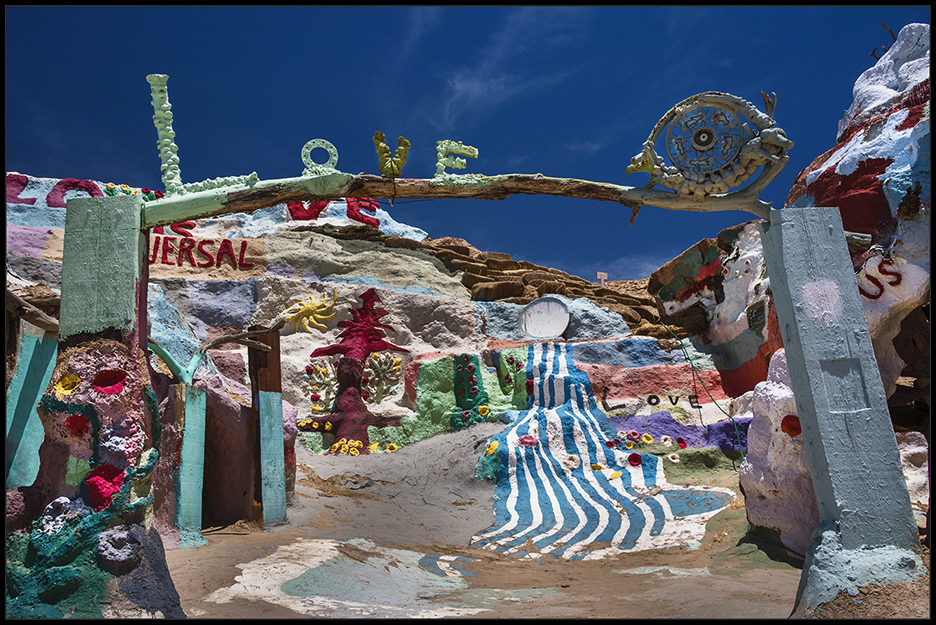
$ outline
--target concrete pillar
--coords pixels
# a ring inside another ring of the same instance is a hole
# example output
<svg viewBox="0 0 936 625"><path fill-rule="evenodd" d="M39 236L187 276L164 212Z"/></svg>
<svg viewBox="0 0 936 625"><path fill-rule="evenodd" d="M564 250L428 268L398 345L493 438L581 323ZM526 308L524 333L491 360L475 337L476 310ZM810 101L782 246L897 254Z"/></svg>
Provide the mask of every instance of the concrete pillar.
<svg viewBox="0 0 936 625"><path fill-rule="evenodd" d="M820 521L808 553L798 598L812 607L835 598L839 590L855 591L864 584L911 580L923 571L920 556L920 543L883 387L837 208L787 208L771 211L769 221L760 225L765 255L818 506Z"/></svg>

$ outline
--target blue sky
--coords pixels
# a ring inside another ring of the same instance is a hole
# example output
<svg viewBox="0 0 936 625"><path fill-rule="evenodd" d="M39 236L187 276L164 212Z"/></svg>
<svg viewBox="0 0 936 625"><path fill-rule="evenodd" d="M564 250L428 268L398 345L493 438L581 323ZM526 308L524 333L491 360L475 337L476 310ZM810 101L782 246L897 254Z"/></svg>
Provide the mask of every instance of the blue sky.
<svg viewBox="0 0 936 625"><path fill-rule="evenodd" d="M73 177L162 189L147 73L167 73L183 182L257 172L261 179L290 178L302 174L301 149L311 139L322 138L337 146L340 171L378 173L373 133L382 130L393 150L400 135L413 143L403 177L432 178L437 140L448 139L478 148L480 157L458 173L536 173L642 187L648 175L624 173L631 157L639 152L657 120L681 99L706 91L728 92L763 107L760 91L777 93L776 122L795 143L786 169L760 196L780 209L798 172L836 143L837 124L850 104L855 81L892 40L881 21L896 34L906 23L930 23L930 6L864 6L448 7L6 7L6 167L10 171L51 178ZM502 201L464 200L400 201L387 209L396 220L427 230L431 237L458 236L484 251L495 251L594 280L601 270L613 280L642 278L701 239L755 217L747 212L694 213L644 207L633 226L628 226L629 210L615 203L541 196L515 196Z"/></svg>

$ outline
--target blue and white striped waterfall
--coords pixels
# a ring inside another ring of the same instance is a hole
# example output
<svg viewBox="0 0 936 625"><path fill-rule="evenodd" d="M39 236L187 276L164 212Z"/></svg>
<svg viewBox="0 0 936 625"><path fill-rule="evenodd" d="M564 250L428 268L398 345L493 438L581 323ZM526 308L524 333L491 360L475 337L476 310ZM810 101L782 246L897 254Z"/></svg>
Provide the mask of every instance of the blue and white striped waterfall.
<svg viewBox="0 0 936 625"><path fill-rule="evenodd" d="M641 453L641 464L634 466L627 460L630 453L605 445L616 437L606 415L596 407L588 375L575 367L572 357L573 344L555 342L530 345L527 363L527 375L534 385L532 406L492 440L497 441L497 477L494 524L473 538L472 544L523 557L537 557L542 554L571 559L594 559L620 552L694 543L703 536L705 522L734 498L731 490L718 488L681 488L666 484L660 457Z"/></svg>

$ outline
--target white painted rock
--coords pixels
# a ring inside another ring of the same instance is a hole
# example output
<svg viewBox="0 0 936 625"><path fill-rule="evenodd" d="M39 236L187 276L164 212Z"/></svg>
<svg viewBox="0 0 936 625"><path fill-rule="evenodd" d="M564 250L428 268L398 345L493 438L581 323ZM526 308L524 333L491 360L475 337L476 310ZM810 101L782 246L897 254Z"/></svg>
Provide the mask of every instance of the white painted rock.
<svg viewBox="0 0 936 625"><path fill-rule="evenodd" d="M783 544L799 554L805 554L810 542L812 530L818 525L819 517L802 435L791 436L781 428L784 417L797 415L796 407L784 350L777 350L770 362L767 381L756 384L753 401L753 419L748 431L748 451L740 468L739 481L744 494L748 520L752 525L778 530Z"/></svg>

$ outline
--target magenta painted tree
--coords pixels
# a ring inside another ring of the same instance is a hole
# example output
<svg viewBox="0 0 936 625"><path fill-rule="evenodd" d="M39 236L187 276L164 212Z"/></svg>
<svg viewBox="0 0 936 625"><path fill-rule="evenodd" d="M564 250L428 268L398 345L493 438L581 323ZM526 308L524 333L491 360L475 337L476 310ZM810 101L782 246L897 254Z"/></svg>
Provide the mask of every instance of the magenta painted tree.
<svg viewBox="0 0 936 625"><path fill-rule="evenodd" d="M361 308L351 308L352 319L337 323L343 329L338 343L316 349L309 357L313 358L337 355L341 356L336 365L338 388L334 412L326 415L315 416L301 422L299 429L303 431L334 433L334 441L361 441L356 453L369 454L368 427L392 427L400 425L400 417L380 417L371 413L366 406L361 395L361 387L366 358L373 353L383 351L409 351L386 340L384 330L394 328L380 321L388 312L374 306L381 301L373 287L358 297L362 302Z"/></svg>

